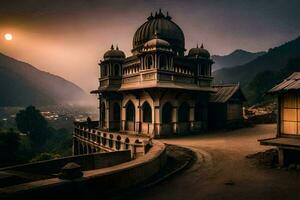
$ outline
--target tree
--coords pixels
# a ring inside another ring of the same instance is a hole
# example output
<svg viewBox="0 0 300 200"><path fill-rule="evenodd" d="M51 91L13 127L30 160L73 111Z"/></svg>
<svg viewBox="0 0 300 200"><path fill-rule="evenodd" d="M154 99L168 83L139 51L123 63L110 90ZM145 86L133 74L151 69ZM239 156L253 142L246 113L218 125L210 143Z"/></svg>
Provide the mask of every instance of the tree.
<svg viewBox="0 0 300 200"><path fill-rule="evenodd" d="M20 144L20 138L19 133L16 132L12 129L8 129L10 130L1 131L0 134L0 161L1 165L15 164L17 162L18 158L18 152Z"/></svg>
<svg viewBox="0 0 300 200"><path fill-rule="evenodd" d="M39 148L44 144L48 137L48 124L46 120L41 114L39 110L38 110L33 106L29 106L24 110L22 110L17 113L16 117L16 121L17 127L19 130L21 132L28 135L32 144L34 148Z"/></svg>

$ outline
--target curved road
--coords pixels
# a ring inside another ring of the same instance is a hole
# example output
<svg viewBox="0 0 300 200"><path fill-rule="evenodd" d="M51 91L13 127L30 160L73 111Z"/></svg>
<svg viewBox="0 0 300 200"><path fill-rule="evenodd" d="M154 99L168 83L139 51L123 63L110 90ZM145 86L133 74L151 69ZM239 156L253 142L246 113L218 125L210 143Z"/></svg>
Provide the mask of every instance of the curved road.
<svg viewBox="0 0 300 200"><path fill-rule="evenodd" d="M257 139L261 138L274 137L276 129L275 125L259 125L253 128L246 128L228 132L218 132L207 134L162 140L163 142L187 147L192 149L198 154L198 159L194 165L186 171L159 184L134 195L129 198L140 199L152 199L162 200L166 199L170 200L179 199L212 200L227 199L235 200L240 199L260 199L267 200L300 199L300 173L274 169L268 169L256 166L245 156L271 148L259 145Z"/></svg>

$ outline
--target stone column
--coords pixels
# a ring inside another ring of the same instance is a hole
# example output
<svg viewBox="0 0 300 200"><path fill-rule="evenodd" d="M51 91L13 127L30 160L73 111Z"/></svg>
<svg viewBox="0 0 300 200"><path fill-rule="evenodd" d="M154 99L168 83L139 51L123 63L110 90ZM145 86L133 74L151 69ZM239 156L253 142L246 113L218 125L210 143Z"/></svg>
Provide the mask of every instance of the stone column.
<svg viewBox="0 0 300 200"><path fill-rule="evenodd" d="M106 107L105 120L105 124L106 122L105 126L107 130L110 130L110 100L106 100Z"/></svg>
<svg viewBox="0 0 300 200"><path fill-rule="evenodd" d="M124 132L125 128L125 124L126 120L125 122L126 118L126 107L122 105L122 102L121 104L121 130L123 130Z"/></svg>
<svg viewBox="0 0 300 200"><path fill-rule="evenodd" d="M193 105L194 106L190 106L189 113L189 118L190 126L190 130L193 131L195 130L195 123L194 125L195 119L194 120L195 113L194 115L195 110L195 106Z"/></svg>
<svg viewBox="0 0 300 200"><path fill-rule="evenodd" d="M173 133L176 134L178 133L178 107L176 106L174 106L172 112L172 117L173 129Z"/></svg>
<svg viewBox="0 0 300 200"><path fill-rule="evenodd" d="M136 114L136 118L135 118L136 120L135 131L140 133L141 131L141 113L142 115L141 108L142 110L140 102L140 97L138 97L138 105L137 110L135 114Z"/></svg>
<svg viewBox="0 0 300 200"><path fill-rule="evenodd" d="M154 137L159 136L161 135L161 131L162 117L162 113L160 113L160 106L159 106L154 103L154 109L153 113L154 111L153 117L154 115L153 124L153 131L151 132L154 134L150 136Z"/></svg>

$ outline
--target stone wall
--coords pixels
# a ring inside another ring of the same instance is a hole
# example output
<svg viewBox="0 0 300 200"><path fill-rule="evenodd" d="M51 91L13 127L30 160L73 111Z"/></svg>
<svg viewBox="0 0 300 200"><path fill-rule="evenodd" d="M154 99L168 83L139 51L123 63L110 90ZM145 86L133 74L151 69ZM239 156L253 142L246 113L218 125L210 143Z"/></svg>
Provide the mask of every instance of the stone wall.
<svg viewBox="0 0 300 200"><path fill-rule="evenodd" d="M62 167L68 163L73 162L79 164L84 171L97 169L106 167L110 167L118 164L130 161L131 159L130 150L126 150L122 151L103 153L97 153L85 155L73 156L56 159L51 160L47 161L43 161L32 163L20 165L13 166L0 169L0 172L5 172L13 175L15 174L17 175L22 174L26 178L26 174L30 174L38 179L44 177L56 177L59 172L60 172ZM1 177L0 182L1 184ZM30 178L32 181L31 177Z"/></svg>
<svg viewBox="0 0 300 200"><path fill-rule="evenodd" d="M64 180L57 178L52 178L23 184L4 188L0 188L0 199L44 199L65 198L80 199L95 198L99 199L104 198L118 191L127 189L145 181L158 172L164 165L166 161L166 152L164 144L155 141L153 146L148 153L143 156L131 161L110 167L94 170L85 171L82 178L71 180Z"/></svg>

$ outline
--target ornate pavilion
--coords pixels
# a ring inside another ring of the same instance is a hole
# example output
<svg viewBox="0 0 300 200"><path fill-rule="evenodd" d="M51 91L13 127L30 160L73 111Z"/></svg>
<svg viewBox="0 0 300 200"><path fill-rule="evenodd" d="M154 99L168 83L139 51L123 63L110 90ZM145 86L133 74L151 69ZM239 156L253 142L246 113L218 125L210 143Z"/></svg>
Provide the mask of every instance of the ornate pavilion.
<svg viewBox="0 0 300 200"><path fill-rule="evenodd" d="M211 98L211 94L217 92L216 88L212 86L212 66L213 62L210 57L210 53L201 45L189 50L187 56L185 53L185 38L182 30L172 19L168 14L164 15L161 11L149 16L146 22L137 29L134 35L133 40L132 55L128 57L117 47L111 46L111 49L106 52L99 64L100 68L99 89L90 92L99 96L99 119L98 130L102 130L110 132L117 132L136 133L153 137L159 137L168 135L207 130L208 124L209 102ZM237 108L238 116L239 120L242 116L242 110ZM242 100L237 103L241 105Z"/></svg>

